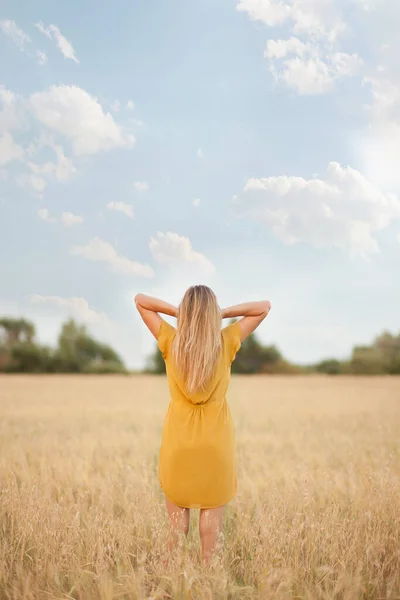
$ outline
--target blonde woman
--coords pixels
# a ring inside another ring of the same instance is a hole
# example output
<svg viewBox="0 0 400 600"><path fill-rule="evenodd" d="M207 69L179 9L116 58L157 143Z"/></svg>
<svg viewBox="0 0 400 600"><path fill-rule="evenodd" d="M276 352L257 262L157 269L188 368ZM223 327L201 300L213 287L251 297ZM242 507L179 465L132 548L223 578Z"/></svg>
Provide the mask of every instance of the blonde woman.
<svg viewBox="0 0 400 600"><path fill-rule="evenodd" d="M251 302L220 309L214 292L205 285L195 285L187 290L178 308L164 301L141 294L135 297L136 306L145 324L156 339L165 362L171 400L168 409L163 428L159 462L159 481L166 497L166 504L171 527L170 550L176 543L179 532L188 533L191 508L201 509L199 525L203 559L208 565L216 549L221 531L224 506L237 494L237 484L233 422L226 398L230 377L231 365L244 339L258 327L268 314L271 306L268 301ZM222 318L243 317L237 321L221 329ZM176 328L163 319L159 313L178 318Z"/></svg>

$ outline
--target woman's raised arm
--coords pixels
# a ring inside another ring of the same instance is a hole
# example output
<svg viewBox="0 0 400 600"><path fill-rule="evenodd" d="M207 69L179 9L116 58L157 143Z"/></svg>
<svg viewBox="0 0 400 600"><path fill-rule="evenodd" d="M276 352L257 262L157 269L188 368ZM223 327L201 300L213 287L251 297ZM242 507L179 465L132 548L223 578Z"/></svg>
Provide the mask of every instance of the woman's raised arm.
<svg viewBox="0 0 400 600"><path fill-rule="evenodd" d="M144 322L153 335L157 340L162 319L159 313L174 317L177 317L178 312L178 308L160 299L142 294L137 294L135 297L135 304Z"/></svg>
<svg viewBox="0 0 400 600"><path fill-rule="evenodd" d="M254 331L267 316L271 308L271 303L268 301L258 301L256 302L249 302L236 305L225 308L221 311L222 318L229 318L242 317L238 322L241 332L241 342Z"/></svg>

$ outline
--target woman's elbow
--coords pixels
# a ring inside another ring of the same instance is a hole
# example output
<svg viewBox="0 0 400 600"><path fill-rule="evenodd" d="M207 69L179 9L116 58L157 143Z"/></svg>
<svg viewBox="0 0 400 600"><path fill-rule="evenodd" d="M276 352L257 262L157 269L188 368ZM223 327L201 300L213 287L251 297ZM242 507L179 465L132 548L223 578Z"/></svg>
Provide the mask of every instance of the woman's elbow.
<svg viewBox="0 0 400 600"><path fill-rule="evenodd" d="M140 305L140 302L142 294L139 293L135 295L134 300L137 307Z"/></svg>

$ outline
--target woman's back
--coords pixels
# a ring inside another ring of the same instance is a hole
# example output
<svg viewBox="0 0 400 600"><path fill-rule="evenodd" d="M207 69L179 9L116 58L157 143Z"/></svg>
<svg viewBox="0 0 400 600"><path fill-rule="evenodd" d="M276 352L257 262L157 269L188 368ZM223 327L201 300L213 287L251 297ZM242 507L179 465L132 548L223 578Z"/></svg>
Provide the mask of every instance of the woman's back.
<svg viewBox="0 0 400 600"><path fill-rule="evenodd" d="M198 406L213 402L222 402L226 395L230 380L230 371L232 362L241 344L240 338L241 332L238 323L233 323L229 325L221 330L221 349L220 354L216 361L214 372L203 388L193 392L189 392L186 385L175 364L172 351L172 346L177 330L164 320L161 325L158 340L158 345L165 361L169 387L172 401L179 401L184 402L190 405Z"/></svg>

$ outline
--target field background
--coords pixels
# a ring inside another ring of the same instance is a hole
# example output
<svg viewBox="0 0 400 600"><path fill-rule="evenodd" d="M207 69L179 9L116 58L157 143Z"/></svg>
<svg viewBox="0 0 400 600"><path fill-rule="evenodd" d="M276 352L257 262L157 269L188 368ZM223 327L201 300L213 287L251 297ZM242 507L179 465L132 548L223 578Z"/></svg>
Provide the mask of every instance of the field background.
<svg viewBox="0 0 400 600"><path fill-rule="evenodd" d="M293 598L317 599L400 598L400 377L233 377L229 400L236 429L239 493L225 512L223 565L211 571L204 568L199 560L198 511L193 511L189 541L177 550L174 562L166 569L162 562L166 536L166 517L163 497L157 479L158 454L163 419L169 402L166 379L162 376L9 376L0 377L0 599L24 599L73 598L81 600L146 599Z"/></svg>

